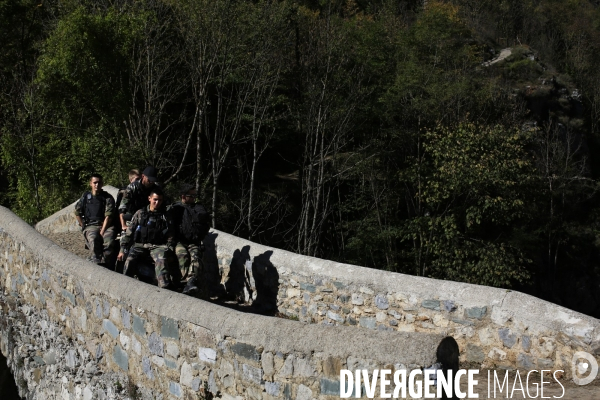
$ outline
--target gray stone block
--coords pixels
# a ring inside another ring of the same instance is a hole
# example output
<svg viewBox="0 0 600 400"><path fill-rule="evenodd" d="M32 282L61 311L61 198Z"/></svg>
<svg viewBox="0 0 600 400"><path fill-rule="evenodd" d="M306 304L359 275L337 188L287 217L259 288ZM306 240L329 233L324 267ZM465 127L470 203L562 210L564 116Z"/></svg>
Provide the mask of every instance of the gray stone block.
<svg viewBox="0 0 600 400"><path fill-rule="evenodd" d="M273 353L269 352L263 352L261 356L261 365L265 374L268 376L272 375L275 371L274 370L274 358Z"/></svg>
<svg viewBox="0 0 600 400"><path fill-rule="evenodd" d="M34 356L33 359L33 364L37 366L45 365L46 363L43 358L38 356Z"/></svg>
<svg viewBox="0 0 600 400"><path fill-rule="evenodd" d="M130 329L131 327L131 315L127 310L123 309L121 310L122 324L125 329Z"/></svg>
<svg viewBox="0 0 600 400"><path fill-rule="evenodd" d="M300 376L303 377L316 377L316 371L310 359L304 358L294 357L293 362L293 376L296 377Z"/></svg>
<svg viewBox="0 0 600 400"><path fill-rule="evenodd" d="M485 306L483 307L473 307L466 309L466 314L468 318L476 319L480 320L486 315L487 311L487 307Z"/></svg>
<svg viewBox="0 0 600 400"><path fill-rule="evenodd" d="M361 295L354 293L353 293L351 297L351 301L353 305L362 305L364 304L364 300Z"/></svg>
<svg viewBox="0 0 600 400"><path fill-rule="evenodd" d="M287 383L284 386L284 394L283 392L284 398L286 400L291 400L291 384Z"/></svg>
<svg viewBox="0 0 600 400"><path fill-rule="evenodd" d="M258 362L260 359L260 353L257 348L251 345L244 343L239 342L231 345L231 351L236 354L247 359Z"/></svg>
<svg viewBox="0 0 600 400"><path fill-rule="evenodd" d="M218 393L218 387L215 379L214 372L215 371L211 371L209 375L208 382L208 388L209 392L215 395Z"/></svg>
<svg viewBox="0 0 600 400"><path fill-rule="evenodd" d="M340 323L342 323L344 322L344 318L337 314L331 311L328 311L327 313L327 317L331 319Z"/></svg>
<svg viewBox="0 0 600 400"><path fill-rule="evenodd" d="M382 331L394 331L394 329L388 326L381 324L380 323L377 327L377 330Z"/></svg>
<svg viewBox="0 0 600 400"><path fill-rule="evenodd" d="M169 392L175 396L180 397L184 396L183 395L183 392L180 384L172 381L170 381L169 384Z"/></svg>
<svg viewBox="0 0 600 400"><path fill-rule="evenodd" d="M265 382L265 390L268 395L275 397L279 397L281 389L281 383L277 382Z"/></svg>
<svg viewBox="0 0 600 400"><path fill-rule="evenodd" d="M362 317L359 319L360 325L360 326L371 329L376 329L376 319L372 317Z"/></svg>
<svg viewBox="0 0 600 400"><path fill-rule="evenodd" d="M173 370L177 370L178 368L177 362L174 360L167 357L164 358L165 366L168 368Z"/></svg>
<svg viewBox="0 0 600 400"><path fill-rule="evenodd" d="M347 286L343 283L338 281L334 281L332 282L334 286L338 289L343 289Z"/></svg>
<svg viewBox="0 0 600 400"><path fill-rule="evenodd" d="M440 301L438 300L432 299L422 300L421 306L428 309L437 310L439 311L440 309Z"/></svg>
<svg viewBox="0 0 600 400"><path fill-rule="evenodd" d="M65 297L72 305L76 305L75 297L74 294L64 289L62 291L63 297Z"/></svg>
<svg viewBox="0 0 600 400"><path fill-rule="evenodd" d="M47 365L51 365L56 364L57 360L57 354L55 350L53 349L51 349L43 355L43 359L44 361Z"/></svg>
<svg viewBox="0 0 600 400"><path fill-rule="evenodd" d="M150 360L148 357L143 357L142 360L142 369L144 373L149 379L153 380L154 378Z"/></svg>
<svg viewBox="0 0 600 400"><path fill-rule="evenodd" d="M153 332L148 338L148 346L151 353L160 356L164 356L164 344L161 337L155 332Z"/></svg>
<svg viewBox="0 0 600 400"><path fill-rule="evenodd" d="M389 308L389 304L388 300L386 296L382 294L378 294L375 298L375 303L376 307L382 310L385 310Z"/></svg>
<svg viewBox="0 0 600 400"><path fill-rule="evenodd" d="M145 325L146 321L142 318L134 314L133 319L133 332L142 337L146 337L146 332Z"/></svg>
<svg viewBox="0 0 600 400"><path fill-rule="evenodd" d="M448 312L452 312L456 310L457 307L456 306L454 302L455 301L447 300L443 300L442 303L444 310Z"/></svg>
<svg viewBox="0 0 600 400"><path fill-rule="evenodd" d="M128 370L128 356L126 352L118 345L116 345L113 350L113 359L116 364L124 371L127 372Z"/></svg>
<svg viewBox="0 0 600 400"><path fill-rule="evenodd" d="M526 369L528 370L533 368L534 366L533 360L532 360L531 356L527 355L523 353L521 353L517 355L517 367L519 368Z"/></svg>
<svg viewBox="0 0 600 400"><path fill-rule="evenodd" d="M311 293L315 293L316 291L316 286L311 284L302 282L301 284L300 282L300 288L307 291Z"/></svg>
<svg viewBox="0 0 600 400"><path fill-rule="evenodd" d="M179 341L179 330L177 321L163 316L161 319L161 336L165 338L171 338Z"/></svg>
<svg viewBox="0 0 600 400"><path fill-rule="evenodd" d="M480 363L484 361L485 357L485 355L480 347L472 344L467 344L466 355L466 361Z"/></svg>
<svg viewBox="0 0 600 400"><path fill-rule="evenodd" d="M262 369L253 367L246 364L242 364L242 374L243 378L258 385L262 384L263 382L263 373Z"/></svg>
<svg viewBox="0 0 600 400"><path fill-rule="evenodd" d="M96 317L99 319L103 319L102 308L99 302L97 300L96 307Z"/></svg>
<svg viewBox="0 0 600 400"><path fill-rule="evenodd" d="M521 336L521 344L522 348L525 352L529 352L531 348L531 340L530 336L526 335L522 335L524 336Z"/></svg>
<svg viewBox="0 0 600 400"><path fill-rule="evenodd" d="M192 380L192 383L191 387L193 391L198 392L201 386L202 381L201 380L199 377L197 377Z"/></svg>
<svg viewBox="0 0 600 400"><path fill-rule="evenodd" d="M74 350L69 350L66 355L66 363L68 367L72 369L76 368L79 364L79 361L77 356L77 352Z"/></svg>
<svg viewBox="0 0 600 400"><path fill-rule="evenodd" d="M345 294L339 296L339 300L343 303L348 303L349 300L350 302L350 296L349 296Z"/></svg>
<svg viewBox="0 0 600 400"><path fill-rule="evenodd" d="M320 391L322 395L329 396L340 396L340 381L335 381L324 378L321 378L320 383Z"/></svg>
<svg viewBox="0 0 600 400"><path fill-rule="evenodd" d="M117 327L113 324L113 322L107 319L103 319L103 329L106 331L115 339L119 336L119 331Z"/></svg>
<svg viewBox="0 0 600 400"><path fill-rule="evenodd" d="M511 332L509 328L499 328L498 331L499 337L503 343L507 348L512 348L516 343L517 338L515 334Z"/></svg>
<svg viewBox="0 0 600 400"><path fill-rule="evenodd" d="M454 322L463 325L472 326L475 324L471 321L464 320L462 319L456 318L452 317L454 318L449 319Z"/></svg>
<svg viewBox="0 0 600 400"><path fill-rule="evenodd" d="M278 375L282 377L291 377L293 372L293 363L294 357L293 355L289 355L285 360L283 365L280 370L279 369Z"/></svg>
<svg viewBox="0 0 600 400"><path fill-rule="evenodd" d="M334 304L330 304L329 306L332 310L337 311L338 311L342 308L339 306Z"/></svg>
<svg viewBox="0 0 600 400"><path fill-rule="evenodd" d="M310 400L314 397L313 396L312 390L308 387L302 384L301 383L298 387L297 391L296 400Z"/></svg>

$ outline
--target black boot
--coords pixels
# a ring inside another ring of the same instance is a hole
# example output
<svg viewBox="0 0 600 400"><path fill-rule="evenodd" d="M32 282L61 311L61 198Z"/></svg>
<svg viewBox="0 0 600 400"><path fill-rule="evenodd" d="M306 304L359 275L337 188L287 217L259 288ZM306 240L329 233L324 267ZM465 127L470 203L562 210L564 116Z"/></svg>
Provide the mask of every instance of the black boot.
<svg viewBox="0 0 600 400"><path fill-rule="evenodd" d="M191 277L187 282L186 286L185 287L182 292L184 294L192 296L198 293L199 289L197 285L197 278L195 277Z"/></svg>

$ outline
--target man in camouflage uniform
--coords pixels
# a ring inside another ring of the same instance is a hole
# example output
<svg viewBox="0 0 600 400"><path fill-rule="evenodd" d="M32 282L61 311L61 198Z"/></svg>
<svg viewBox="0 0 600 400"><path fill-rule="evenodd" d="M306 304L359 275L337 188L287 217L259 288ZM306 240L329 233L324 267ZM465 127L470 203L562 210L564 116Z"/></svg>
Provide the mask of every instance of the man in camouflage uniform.
<svg viewBox="0 0 600 400"><path fill-rule="evenodd" d="M173 272L169 265L166 253L173 250L174 244L174 236L173 225L166 211L162 208L163 200L163 191L158 187L154 187L150 192L148 199L149 205L137 211L134 215L121 241L121 247L117 260L123 261L127 252L127 248L131 246L129 253L125 262L123 273L128 276L138 275L141 280L145 280L139 270L139 263L154 264L156 278L148 282L156 284L162 288L174 289L176 285L171 278ZM177 269L175 269L175 282L179 282L179 277Z"/></svg>
<svg viewBox="0 0 600 400"><path fill-rule="evenodd" d="M206 286L206 280L203 269L203 264L201 260L203 248L202 241L209 231L208 214L202 205L196 203L197 193L196 189L190 185L183 185L179 193L181 197L180 201L172 205L170 209L171 216L175 228L177 244L175 250L181 274L183 279L188 279L185 287L182 292L185 294L194 295L199 294L201 298L208 299L208 292Z"/></svg>
<svg viewBox="0 0 600 400"><path fill-rule="evenodd" d="M144 170L140 178L133 181L126 188L118 208L121 227L122 230L126 230L128 221L133 214L140 209L145 208L148 204L148 197L150 193L157 185L157 172L155 168L151 166L147 166Z"/></svg>
<svg viewBox="0 0 600 400"><path fill-rule="evenodd" d="M99 264L104 262L107 265L111 265L114 256L113 247L115 236L112 219L114 213L115 201L112 195L102 190L103 182L102 176L98 174L92 174L90 180L91 191L87 191L83 195L76 203L74 212L77 220L82 229L85 240L91 254L89 260Z"/></svg>

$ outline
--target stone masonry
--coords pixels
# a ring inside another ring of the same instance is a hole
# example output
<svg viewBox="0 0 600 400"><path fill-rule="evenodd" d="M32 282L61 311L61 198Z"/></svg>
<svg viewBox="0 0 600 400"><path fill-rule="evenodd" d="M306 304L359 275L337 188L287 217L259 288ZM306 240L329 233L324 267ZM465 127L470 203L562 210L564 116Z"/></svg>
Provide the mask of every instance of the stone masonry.
<svg viewBox="0 0 600 400"><path fill-rule="evenodd" d="M76 347L63 349L63 362L73 364L67 355L80 354L77 369L92 361L105 378L64 385L75 394L86 389L116 396L133 391L151 399L161 395L175 398L210 393L224 397L303 399L337 397L339 369L373 368L384 366L411 369L433 364L436 344L442 336L451 335L459 342L461 367L563 370L566 378L570 377L572 355L579 350L593 354L600 362L600 324L598 320L518 292L386 272L302 256L253 243L213 229L207 238L205 260L214 295L268 310L278 310L296 321L248 315L152 287L93 266L53 246L6 209L0 209L0 279L7 295L2 304L10 317L30 326L41 319L52 325ZM38 231L45 233L78 230L68 208L37 224ZM36 356L43 359L46 348L8 354L19 372L19 357L29 357L31 367ZM2 353L10 341L3 328ZM24 378L28 385L33 375ZM101 346L101 358L95 355Z"/></svg>
<svg viewBox="0 0 600 400"><path fill-rule="evenodd" d="M193 399L211 397L261 399L323 399L339 397L339 371L343 368L359 368L420 369L435 362L435 350L443 335L405 332L373 331L342 326L333 327L243 313L148 285L91 264L56 246L6 209L0 208L0 287L4 293L0 298L0 340L2 353L6 355L22 396L28 399L60 398L64 399L177 398Z"/></svg>

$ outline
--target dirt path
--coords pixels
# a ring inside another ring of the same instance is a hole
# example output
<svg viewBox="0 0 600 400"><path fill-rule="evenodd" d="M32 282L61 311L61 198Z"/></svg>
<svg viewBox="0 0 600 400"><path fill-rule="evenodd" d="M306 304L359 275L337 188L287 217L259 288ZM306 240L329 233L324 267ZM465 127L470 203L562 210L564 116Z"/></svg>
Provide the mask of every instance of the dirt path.
<svg viewBox="0 0 600 400"><path fill-rule="evenodd" d="M481 65L485 66L489 66L503 60L508 57L512 54L512 52L511 48L506 48L501 50L499 56L490 61L486 62L485 62Z"/></svg>
<svg viewBox="0 0 600 400"><path fill-rule="evenodd" d="M59 246L75 254L84 259L89 256L89 251L85 248L85 244L83 236L80 232L69 232L65 233L53 233L46 236Z"/></svg>

